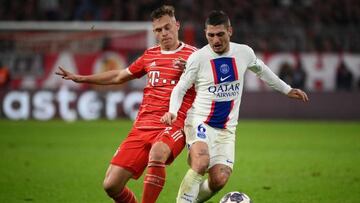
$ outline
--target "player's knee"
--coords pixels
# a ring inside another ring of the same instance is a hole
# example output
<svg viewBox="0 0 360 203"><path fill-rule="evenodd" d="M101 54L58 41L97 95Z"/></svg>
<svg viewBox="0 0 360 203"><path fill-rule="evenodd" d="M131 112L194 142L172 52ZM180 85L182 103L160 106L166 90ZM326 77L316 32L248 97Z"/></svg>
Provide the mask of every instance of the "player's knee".
<svg viewBox="0 0 360 203"><path fill-rule="evenodd" d="M200 142L196 142L191 146L190 151L190 158L191 168L198 173L203 175L206 171L209 165L210 159L208 148L206 143Z"/></svg>
<svg viewBox="0 0 360 203"><path fill-rule="evenodd" d="M123 190L122 189L122 187L110 179L106 178L103 182L103 187L108 196L113 197L117 195L118 195L119 191Z"/></svg>
<svg viewBox="0 0 360 203"><path fill-rule="evenodd" d="M209 187L210 187L212 191L216 192L222 189L226 184L231 174L231 169L228 167L223 167L220 169L218 168L214 170L210 169ZM220 170L217 170L218 169Z"/></svg>
<svg viewBox="0 0 360 203"><path fill-rule="evenodd" d="M153 145L150 151L149 157L149 161L156 161L165 163L168 158L170 154L170 150L168 146L164 143L158 142Z"/></svg>
<svg viewBox="0 0 360 203"><path fill-rule="evenodd" d="M196 171L196 172L200 174L204 174L206 171L209 165L209 159L206 158L206 157L203 157L199 158L194 158L196 159L192 158L191 161L191 165L192 169Z"/></svg>
<svg viewBox="0 0 360 203"><path fill-rule="evenodd" d="M227 182L229 177L223 174L218 174L220 175L217 175L213 177L211 177L209 181L209 185L210 189L214 192L216 192L220 190L225 186Z"/></svg>

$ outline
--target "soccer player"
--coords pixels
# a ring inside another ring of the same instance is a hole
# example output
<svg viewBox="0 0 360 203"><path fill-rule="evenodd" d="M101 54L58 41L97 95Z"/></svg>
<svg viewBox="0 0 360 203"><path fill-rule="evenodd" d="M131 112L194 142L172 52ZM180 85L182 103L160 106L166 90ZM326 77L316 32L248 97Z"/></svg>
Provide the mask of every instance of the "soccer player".
<svg viewBox="0 0 360 203"><path fill-rule="evenodd" d="M104 184L104 188L108 195L118 203L133 203L137 202L133 193L125 186L130 178L138 179L142 174L147 166L147 170L144 181L144 188L142 198L143 203L152 203L156 201L165 183L165 165L171 163L178 155L182 150L185 144L185 137L182 131L187 110L191 107L195 94L194 89L190 89L188 93L185 97L179 111L179 118L170 127L160 122L161 116L168 111L170 96L173 88L174 88L183 72L184 61L197 49L178 40L179 23L175 18L175 9L171 6L162 6L152 12L151 17L152 19L153 31L160 45L148 49L134 62L125 70L117 70L86 76L73 74L60 67L57 74L68 80L83 83L90 83L104 85L117 84L121 84L133 79L148 75L147 85L144 89L143 100L137 117L131 130L126 138L117 150L106 173ZM178 60L180 58L185 60Z"/></svg>
<svg viewBox="0 0 360 203"><path fill-rule="evenodd" d="M187 114L184 130L189 151L189 158L190 168L187 172L180 186L177 198L178 203L204 202L209 199L225 185L231 175L234 162L235 133L239 112L245 73L248 69L255 73L272 88L292 98L308 101L307 95L301 90L292 88L277 77L261 60L257 58L253 50L248 46L231 42L232 28L228 17L223 11L213 11L208 17L205 24L205 31L208 44L191 55L187 61L186 69L171 95L169 111L161 118L162 122L169 124L176 122L183 97L188 89L194 84L196 92L195 100ZM209 175L207 179L202 180L206 171Z"/></svg>

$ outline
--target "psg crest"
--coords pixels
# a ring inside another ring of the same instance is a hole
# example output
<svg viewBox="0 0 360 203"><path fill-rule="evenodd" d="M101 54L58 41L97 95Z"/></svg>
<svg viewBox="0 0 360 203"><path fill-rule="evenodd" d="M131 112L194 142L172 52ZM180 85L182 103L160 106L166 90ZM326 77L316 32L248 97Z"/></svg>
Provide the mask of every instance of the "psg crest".
<svg viewBox="0 0 360 203"><path fill-rule="evenodd" d="M230 68L229 67L227 64L222 64L220 67L220 72L223 74L225 74L229 73Z"/></svg>

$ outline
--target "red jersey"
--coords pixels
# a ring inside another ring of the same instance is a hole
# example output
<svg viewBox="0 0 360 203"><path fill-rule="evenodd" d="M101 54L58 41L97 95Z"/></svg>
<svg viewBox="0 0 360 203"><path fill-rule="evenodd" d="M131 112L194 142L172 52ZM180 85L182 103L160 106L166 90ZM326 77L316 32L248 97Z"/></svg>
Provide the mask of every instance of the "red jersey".
<svg viewBox="0 0 360 203"><path fill-rule="evenodd" d="M183 69L174 66L175 60L179 58L187 59L197 49L194 47L181 42L181 46L175 50L171 51L167 51L161 50L160 46L156 46L148 49L134 62L128 67L128 71L137 78L147 75L147 83L144 89L143 100L141 105L134 125L137 128L145 129L164 128L169 126L160 122L160 118L169 110L169 104L171 93L173 89L179 80L182 73L183 73ZM174 125L182 128L185 120L187 111L191 106L195 97L195 92L194 88L190 88L184 97L183 102L179 110L177 119Z"/></svg>

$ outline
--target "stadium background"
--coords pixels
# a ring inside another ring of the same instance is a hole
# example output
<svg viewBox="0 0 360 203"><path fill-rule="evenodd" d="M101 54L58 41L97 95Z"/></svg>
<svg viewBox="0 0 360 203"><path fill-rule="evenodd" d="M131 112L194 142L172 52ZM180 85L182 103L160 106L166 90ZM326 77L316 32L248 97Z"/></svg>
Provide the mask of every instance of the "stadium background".
<svg viewBox="0 0 360 203"><path fill-rule="evenodd" d="M102 194L99 186L80 192L90 199L83 199L72 191L62 191L61 198L49 200L44 197L57 196L49 192L45 195L40 193L40 184L49 184L33 174L39 184L30 181L32 176L29 171L38 171L41 165L30 164L51 159L45 155L54 155L52 146L59 142L58 150L70 149L74 153L79 144L87 150L89 146L94 150L106 148L98 160L97 171L85 172L83 180L96 175L95 180L99 182L110 155L131 126L127 119L134 119L146 80L137 80L121 86L100 87L63 81L53 74L59 64L84 75L119 68L124 68L143 52L145 48L155 43L148 22L151 10L165 3L175 5L177 18L181 21L180 39L200 48L207 43L203 32L205 16L213 9L222 9L230 15L234 29L233 41L250 45L276 74L293 86L304 89L310 95L310 102L306 104L287 99L269 89L251 73L245 77L245 90L241 108L239 129L245 131L242 140L250 146L242 146L241 153L249 155L250 161L240 154L241 160L257 169L263 162L252 149L259 150L258 142L271 145L276 149L292 143L287 139L293 139L302 144L296 148L325 147L323 161L312 163L327 168L333 167L333 171L327 173L325 168L310 172L312 177L323 177L319 183L320 187L327 183L325 179L341 176L338 190L353 197L343 202L357 202L360 174L357 166L359 162L360 76L360 2L356 0L330 0L325 2L318 0L231 0L227 1L205 0L158 1L154 0L114 0L110 1L90 0L0 0L0 106L1 169L4 175L0 189L1 202L21 202L25 201L44 202L76 202L83 200L87 202L106 202L106 197L96 196L94 201L89 193ZM253 188L249 192L259 202L268 202L269 185L264 185L260 191ZM293 202L324 202L324 195L332 198L335 203L338 198L328 194L334 187L328 186L319 196ZM245 183L250 182L253 169L244 168L244 176L239 176ZM59 163L73 164L68 151ZM262 132L270 138L258 136L258 125L271 130ZM80 167L71 171L76 171L88 164L73 157ZM56 171L64 176L71 173L69 168ZM52 179L51 166L48 171L43 171L43 176ZM186 166L176 167L183 169L172 174L180 177ZM240 187L234 181L225 191ZM255 175L268 174L272 169L267 168ZM312 164L305 155L299 162ZM74 185L74 190L89 182L80 182ZM337 163L330 160L331 156L344 160ZM311 193L310 188L304 185L302 192ZM71 145L62 139L71 139L75 145ZM135 189L138 195L142 186L138 184ZM167 187L178 187L176 181ZM22 153L35 155L22 158ZM284 158L280 165L288 163ZM280 190L278 194L289 194ZM96 128L105 130L97 133ZM309 156L316 155L312 150ZM299 154L293 153L296 160ZM279 202L292 202L287 199ZM220 199L223 192L215 198ZM268 119L263 122L256 119ZM60 133L63 128L66 135ZM84 155L80 159L89 159ZM165 194L174 194L166 190ZM293 127L300 132L293 132ZM339 152L336 157L332 152ZM244 180L245 174L250 178ZM99 138L104 140L98 144ZM179 159L184 161L184 155ZM69 123L62 120L75 122Z"/></svg>

